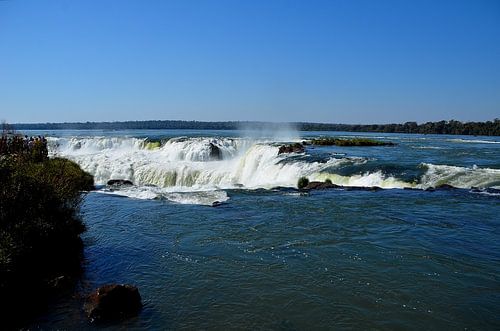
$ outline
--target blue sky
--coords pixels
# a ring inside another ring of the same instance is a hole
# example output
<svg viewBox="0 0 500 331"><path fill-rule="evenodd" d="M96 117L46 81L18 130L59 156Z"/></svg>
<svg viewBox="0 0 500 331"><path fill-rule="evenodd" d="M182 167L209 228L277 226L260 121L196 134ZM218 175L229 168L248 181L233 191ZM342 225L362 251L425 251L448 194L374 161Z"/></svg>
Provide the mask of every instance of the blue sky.
<svg viewBox="0 0 500 331"><path fill-rule="evenodd" d="M445 119L472 120L490 120L500 116L500 0L441 0L389 1L383 0L307 1L279 0L249 1L183 0L177 1L77 0L0 0L0 120L12 122L110 121L155 119L303 121L339 123L380 123L414 121L420 122Z"/></svg>

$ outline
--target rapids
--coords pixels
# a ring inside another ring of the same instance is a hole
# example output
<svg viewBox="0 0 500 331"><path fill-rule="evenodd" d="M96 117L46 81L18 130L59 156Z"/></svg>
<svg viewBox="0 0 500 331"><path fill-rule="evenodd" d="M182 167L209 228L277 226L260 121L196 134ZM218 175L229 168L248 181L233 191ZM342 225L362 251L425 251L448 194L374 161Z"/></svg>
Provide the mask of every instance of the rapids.
<svg viewBox="0 0 500 331"><path fill-rule="evenodd" d="M177 202L210 204L215 201L226 201L228 196L222 193L205 194L197 200L196 195L188 196L185 192L217 191L231 189L268 189L276 187L296 187L298 178L304 176L312 180L330 180L336 185L367 187L376 186L387 189L418 188L423 189L444 184L466 189L475 188L497 188L500 184L500 170L475 165L465 166L419 162L394 166L394 160L389 164L378 155L352 155L337 151L356 152L367 148L328 148L307 146L305 153L278 154L279 146L290 141L236 137L174 137L159 139L113 136L49 137L50 155L70 158L94 176L97 184L104 186L109 179L127 179L134 183L135 187L112 192L121 195L145 199L163 198ZM399 146L392 148L371 148L380 153L400 152L408 147L402 139ZM483 143L495 146L496 141L448 139L449 143ZM425 150L442 149L443 147L426 144L409 148Z"/></svg>

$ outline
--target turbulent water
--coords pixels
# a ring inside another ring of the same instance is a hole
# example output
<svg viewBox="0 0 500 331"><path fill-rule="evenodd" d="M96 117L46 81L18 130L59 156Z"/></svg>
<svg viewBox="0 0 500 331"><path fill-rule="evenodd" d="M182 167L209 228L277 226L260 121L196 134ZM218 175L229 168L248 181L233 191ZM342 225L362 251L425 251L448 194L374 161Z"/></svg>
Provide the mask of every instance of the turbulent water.
<svg viewBox="0 0 500 331"><path fill-rule="evenodd" d="M486 144L496 144L496 140L446 139L421 137L401 138L391 136L381 138L397 141L398 147L375 147L348 149L344 147L308 147L304 153L278 154L279 146L285 143L301 141L300 137L290 136L285 140L244 137L167 137L161 138L109 136L85 136L50 138L51 155L59 155L74 160L95 177L96 183L104 185L111 179L125 179L134 182L135 186L112 192L132 197L148 199L163 198L179 202L193 203L199 196L200 203L208 203L211 196L217 201L226 200L227 196L223 190L232 189L249 189L281 187L296 187L297 179L304 176L312 180L331 180L333 184L348 186L392 188L419 188L424 189L438 185L447 184L460 188L500 188L500 170L494 155L487 155L500 149L496 145L483 151L475 146ZM483 155L477 161L480 165L466 162L480 151Z"/></svg>
<svg viewBox="0 0 500 331"><path fill-rule="evenodd" d="M500 327L500 232L498 216L500 212L500 137L491 137L379 134L354 134L334 132L296 132L174 131L64 131L44 132L49 138L50 155L70 158L94 176L98 190L88 195L82 210L88 229L86 235L86 271L77 291L79 295L107 282L130 282L138 285L147 305L139 316L122 324L127 328L172 329L423 329L491 329ZM312 139L321 136L349 137L358 136L393 142L396 146L365 147L307 146L304 153L278 154L280 145ZM72 298L56 303L54 309L35 324L43 328L92 328L81 313L81 299ZM302 176L343 186L384 188L375 192L344 189L318 191L302 194L295 190L298 179ZM133 181L133 186L111 187L105 184L111 179L123 179ZM423 191L444 183L460 189L445 191ZM218 208L207 207L215 202L223 203Z"/></svg>

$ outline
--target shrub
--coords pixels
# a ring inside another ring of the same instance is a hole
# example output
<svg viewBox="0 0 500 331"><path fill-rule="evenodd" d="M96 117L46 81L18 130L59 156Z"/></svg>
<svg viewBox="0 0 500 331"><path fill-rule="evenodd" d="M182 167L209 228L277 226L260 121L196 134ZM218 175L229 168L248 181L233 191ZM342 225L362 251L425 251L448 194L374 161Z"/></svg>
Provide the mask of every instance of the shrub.
<svg viewBox="0 0 500 331"><path fill-rule="evenodd" d="M300 177L297 184L298 189L302 189L306 187L309 183L309 179L306 177Z"/></svg>
<svg viewBox="0 0 500 331"><path fill-rule="evenodd" d="M78 214L83 191L91 190L94 184L92 176L84 171L74 162L60 158L48 159L46 145L41 144L37 147L20 147L12 148L11 142L17 143L15 139L7 140L2 138L4 152L0 158L0 297L14 300L24 295L37 296L28 290L43 285L47 279L69 272L79 267L82 244L79 235L86 229ZM21 288L12 284L22 284Z"/></svg>
<svg viewBox="0 0 500 331"><path fill-rule="evenodd" d="M327 184L331 185L332 183L333 182L329 179L327 179L323 182L326 184Z"/></svg>

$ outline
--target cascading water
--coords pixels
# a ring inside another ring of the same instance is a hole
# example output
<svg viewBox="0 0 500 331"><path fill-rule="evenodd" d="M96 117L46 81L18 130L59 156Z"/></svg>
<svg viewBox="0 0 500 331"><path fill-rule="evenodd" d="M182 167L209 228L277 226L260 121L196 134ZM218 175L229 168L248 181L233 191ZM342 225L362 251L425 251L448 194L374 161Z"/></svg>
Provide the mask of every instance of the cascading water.
<svg viewBox="0 0 500 331"><path fill-rule="evenodd" d="M49 145L51 156L59 155L72 159L94 176L97 184L104 184L111 179L129 179L136 185L112 193L141 198L164 198L179 202L192 203L196 201L205 204L215 201L227 201L227 194L220 190L229 189L241 189L270 188L279 186L295 187L299 177L305 176L312 180L322 181L329 179L335 184L345 186L378 186L382 188L403 188L408 187L425 188L442 184L448 184L463 188L496 186L500 180L500 170L483 168L468 168L429 164L420 165L426 171L417 182L411 182L386 174L380 168L367 172L356 171L356 166L370 162L367 158L357 157L341 157L332 153L319 160L307 159L307 155L287 154L278 154L279 142L254 139L234 138L179 137L163 141L152 141L145 139L121 137L74 137L70 138L51 138ZM351 167L354 173L341 175L336 170L340 167ZM197 192L198 197L194 194L188 195L187 192ZM218 192L209 194L200 192Z"/></svg>

